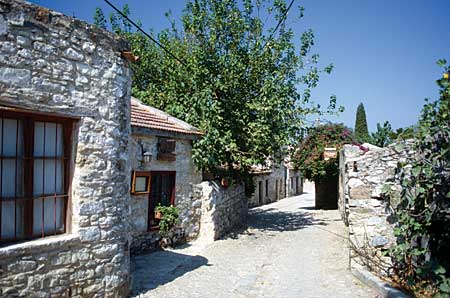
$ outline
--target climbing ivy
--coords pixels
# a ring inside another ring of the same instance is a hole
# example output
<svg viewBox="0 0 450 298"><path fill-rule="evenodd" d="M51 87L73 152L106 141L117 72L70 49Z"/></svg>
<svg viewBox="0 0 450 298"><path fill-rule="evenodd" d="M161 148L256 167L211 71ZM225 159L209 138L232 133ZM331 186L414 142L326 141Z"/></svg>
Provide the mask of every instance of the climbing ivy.
<svg viewBox="0 0 450 298"><path fill-rule="evenodd" d="M449 76L450 68L445 60L441 60L437 63L444 68L444 75L436 82L440 88L440 98L432 102L427 100L420 117L417 141L415 148L418 156L408 161L408 167L404 164L400 164L398 169L402 190L399 203L396 207L395 214L398 220L394 233L397 238L397 243L390 251L392 258L395 272L405 286L414 291L417 296L450 297L450 261L448 257L450 250L450 111L450 85ZM385 193L389 197L389 188L385 188Z"/></svg>

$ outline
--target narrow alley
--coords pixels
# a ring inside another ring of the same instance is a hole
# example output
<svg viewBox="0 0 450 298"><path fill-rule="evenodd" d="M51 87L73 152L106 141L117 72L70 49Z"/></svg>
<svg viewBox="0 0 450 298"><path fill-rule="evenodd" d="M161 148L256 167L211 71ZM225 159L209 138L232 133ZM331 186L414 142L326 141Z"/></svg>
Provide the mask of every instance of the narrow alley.
<svg viewBox="0 0 450 298"><path fill-rule="evenodd" d="M250 210L247 229L233 233L224 239L208 244L195 242L180 248L134 257L132 261L133 283L133 297L303 297L307 298L320 297L377 297L376 292L362 284L354 278L348 269L348 250L346 246L346 228L342 222L337 210L326 211L322 210L314 210L314 195L304 194Z"/></svg>

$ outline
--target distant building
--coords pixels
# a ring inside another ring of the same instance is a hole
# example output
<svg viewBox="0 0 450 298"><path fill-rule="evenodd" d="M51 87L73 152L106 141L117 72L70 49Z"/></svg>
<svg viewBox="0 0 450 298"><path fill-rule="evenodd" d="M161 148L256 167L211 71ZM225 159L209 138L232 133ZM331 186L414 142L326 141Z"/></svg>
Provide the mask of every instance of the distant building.
<svg viewBox="0 0 450 298"><path fill-rule="evenodd" d="M300 172L295 170L294 169L288 159L279 164L270 164L269 166L265 167L259 165L252 168L253 179L255 186L255 191L249 201L249 208L268 204L280 200L286 197L298 195L302 193L303 182L302 177Z"/></svg>
<svg viewBox="0 0 450 298"><path fill-rule="evenodd" d="M287 193L287 197L295 196L298 195L302 194L304 190L303 187L304 183L304 179L300 171L295 169L289 159L285 159L285 164L287 171L286 179L287 187L286 185Z"/></svg>

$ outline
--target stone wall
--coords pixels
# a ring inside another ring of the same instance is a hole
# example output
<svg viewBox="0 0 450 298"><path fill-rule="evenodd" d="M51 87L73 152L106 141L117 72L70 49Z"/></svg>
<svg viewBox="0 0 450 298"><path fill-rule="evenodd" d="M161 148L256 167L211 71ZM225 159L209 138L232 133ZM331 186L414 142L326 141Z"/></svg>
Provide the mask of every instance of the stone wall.
<svg viewBox="0 0 450 298"><path fill-rule="evenodd" d="M179 208L180 222L180 226L187 240L195 239L199 232L201 209L201 201L197 191L195 193L195 185L201 182L202 178L201 174L197 169L192 159L192 140L176 138L175 161L161 161L156 159L157 151L158 137L149 135L137 134L133 134L130 149L130 157L132 170L147 171L172 171L176 172L175 183L175 206ZM146 251L156 249L160 238L157 232L148 232L148 216L149 194L144 195L131 195L131 221L132 251L137 252ZM142 152L149 152L152 156L152 160L147 163L142 162Z"/></svg>
<svg viewBox="0 0 450 298"><path fill-rule="evenodd" d="M245 188L243 184L236 185L232 185L227 188L222 188L217 182L211 181L205 181L198 185L201 190L202 191L197 193L201 196L201 213L200 230L198 238L198 242L211 242L220 238L233 229L245 223L248 211L248 203L245 194Z"/></svg>
<svg viewBox="0 0 450 298"><path fill-rule="evenodd" d="M128 143L130 131L130 95L131 77L128 63L121 56L121 51L127 49L127 45L112 34L56 12L20 1L10 0L0 0L0 104L55 115L78 117L73 136L71 199L69 208L72 212L69 233L0 247L0 297L59 297L63 296L86 297L125 297L128 289L129 273L128 223L130 167L128 159Z"/></svg>
<svg viewBox="0 0 450 298"><path fill-rule="evenodd" d="M343 220L349 227L349 236L352 245L362 250L369 249L384 250L394 243L395 239L393 235L393 221L391 217L391 205L396 203L384 200L381 191L384 184L394 178L398 162L406 162L408 157L412 157L415 153L412 149L412 141L408 141L403 145L401 150L394 144L384 148L368 145L369 151L365 153L356 146L346 144L340 153L339 201L339 207ZM351 250L351 261L367 265L367 261L358 257L354 250ZM395 184L390 187L399 192L401 186Z"/></svg>

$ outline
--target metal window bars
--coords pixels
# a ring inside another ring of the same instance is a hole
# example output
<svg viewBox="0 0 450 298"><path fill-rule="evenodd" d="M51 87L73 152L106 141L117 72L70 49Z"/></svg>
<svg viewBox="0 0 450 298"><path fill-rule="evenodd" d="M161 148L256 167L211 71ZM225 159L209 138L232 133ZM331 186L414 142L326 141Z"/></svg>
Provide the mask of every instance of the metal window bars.
<svg viewBox="0 0 450 298"><path fill-rule="evenodd" d="M6 243L37 238L64 233L66 229L66 217L68 201L69 167L71 122L47 120L43 117L35 118L29 115L13 114L0 111L0 229L0 243Z"/></svg>

